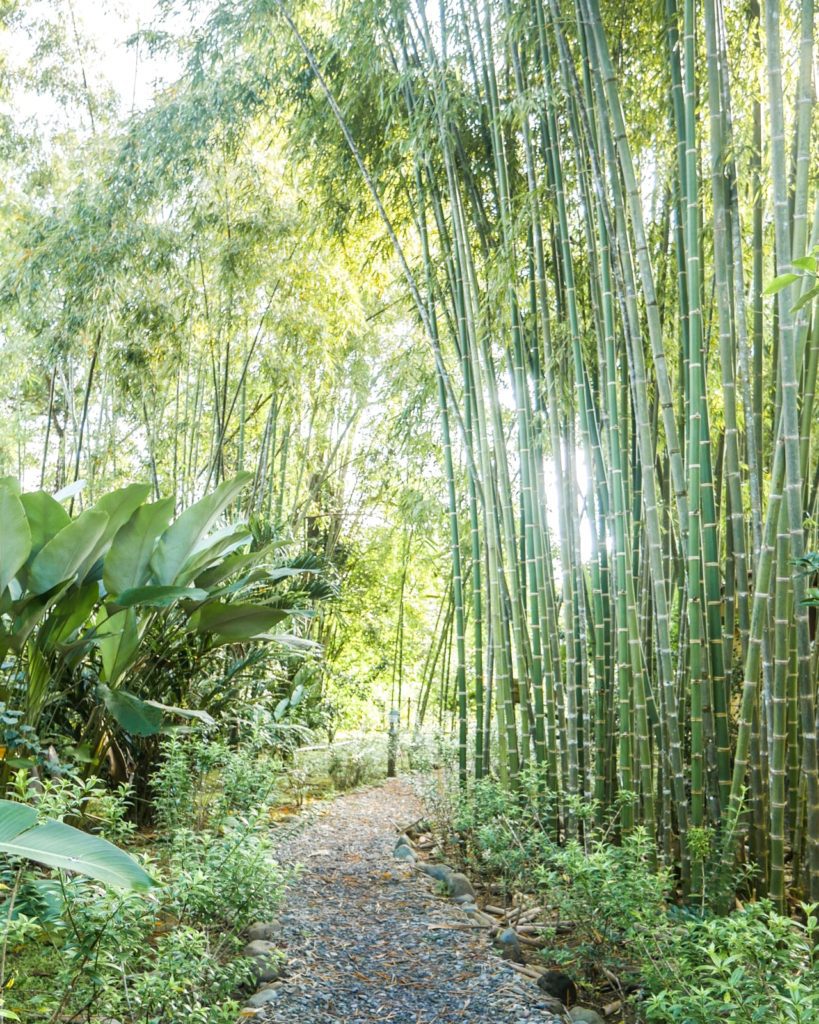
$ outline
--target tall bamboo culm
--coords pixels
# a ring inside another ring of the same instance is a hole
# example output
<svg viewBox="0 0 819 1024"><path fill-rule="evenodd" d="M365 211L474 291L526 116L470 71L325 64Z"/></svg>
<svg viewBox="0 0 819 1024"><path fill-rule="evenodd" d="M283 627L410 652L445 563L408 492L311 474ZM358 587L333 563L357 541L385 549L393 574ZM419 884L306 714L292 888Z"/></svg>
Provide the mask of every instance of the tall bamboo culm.
<svg viewBox="0 0 819 1024"><path fill-rule="evenodd" d="M697 893L707 881L691 829L707 834L728 870L739 860L752 867L755 887L784 907L788 892L819 900L819 785L816 742L817 630L805 598L812 579L799 568L817 548L819 418L815 414L819 324L813 296L813 248L819 240L812 133L813 2L751 4L741 11L718 0L671 0L639 17L666 49L615 54L611 36L617 6L600 0L443 0L340 3L337 18L367 33L384 73L374 112L400 166L401 189L387 200L369 170L370 154L345 120L345 109L306 38L298 40L375 200L397 255L438 375L452 555L451 607L431 645L433 670L451 643L462 783L494 772L512 790L530 767L554 797L548 826L557 840L578 833L571 797L590 799L599 824L615 815L620 835L642 824L656 839L657 857L678 869L684 887ZM641 111L640 76L650 71L668 99ZM760 89L759 102L736 104L733 95ZM776 276L786 282L772 299L762 289ZM276 4L295 31L296 11ZM794 53L783 53L783 38L799 40Z"/></svg>

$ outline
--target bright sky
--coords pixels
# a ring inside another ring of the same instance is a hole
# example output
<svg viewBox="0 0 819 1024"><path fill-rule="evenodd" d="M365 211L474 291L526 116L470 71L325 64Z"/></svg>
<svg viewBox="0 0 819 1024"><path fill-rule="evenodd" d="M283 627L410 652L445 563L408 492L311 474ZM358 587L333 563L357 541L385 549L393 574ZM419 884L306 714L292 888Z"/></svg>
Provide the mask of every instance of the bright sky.
<svg viewBox="0 0 819 1024"><path fill-rule="evenodd" d="M189 24L189 12L160 23L155 0L27 0L22 9L29 25L60 18L69 42L77 38L89 44L90 53L84 52L81 62L78 47L75 71L78 84L84 71L92 86L102 81L114 88L120 99L120 111L123 115L148 106L155 91L178 77L181 69L177 60L171 56L150 57L145 46L128 45L128 40L141 29L153 27L176 33ZM30 92L22 95L17 91L17 115L36 116L41 123L55 125L60 121L61 110L51 97ZM32 55L36 40L23 29L15 29L3 43L13 65L22 68Z"/></svg>
<svg viewBox="0 0 819 1024"><path fill-rule="evenodd" d="M69 18L72 3L81 34L91 38L98 49L100 58L97 70L115 88L122 98L124 109L128 111L133 101L138 109L146 106L153 94L155 83L166 84L175 77L179 69L170 58L152 59L144 52L137 53L134 47L127 45L128 37L156 22L155 0L59 0Z"/></svg>

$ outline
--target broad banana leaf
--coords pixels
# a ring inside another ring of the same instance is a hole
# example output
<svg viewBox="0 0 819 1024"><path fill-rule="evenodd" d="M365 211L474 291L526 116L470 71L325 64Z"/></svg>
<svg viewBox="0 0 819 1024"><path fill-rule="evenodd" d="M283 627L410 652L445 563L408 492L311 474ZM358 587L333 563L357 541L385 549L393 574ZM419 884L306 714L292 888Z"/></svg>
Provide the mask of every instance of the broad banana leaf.
<svg viewBox="0 0 819 1024"><path fill-rule="evenodd" d="M215 726L216 720L204 710L183 708L151 700L144 700L125 690L113 690L101 683L98 687L98 692L107 710L124 729L131 734L144 736L153 735L161 731L164 723L164 713L172 714L186 719L197 720L207 726Z"/></svg>
<svg viewBox="0 0 819 1024"><path fill-rule="evenodd" d="M129 608L116 613L98 622L94 638L99 647L102 656L104 680L114 686L131 664L134 655L139 645L139 633L135 610ZM106 614L102 609L101 615Z"/></svg>
<svg viewBox="0 0 819 1024"><path fill-rule="evenodd" d="M132 484L103 495L93 507L93 511L104 513L108 516L108 523L94 550L90 552L78 570L78 578L82 583L96 567L96 579L101 575L102 564L101 560L110 547L115 535L128 521L145 500L150 492L150 484Z"/></svg>
<svg viewBox="0 0 819 1024"><path fill-rule="evenodd" d="M115 603L119 606L125 608L136 606L143 606L159 608L166 607L183 600L199 602L206 600L210 596L208 591L197 588L178 586L153 586L149 585L125 590L118 595Z"/></svg>
<svg viewBox="0 0 819 1024"><path fill-rule="evenodd" d="M155 735L161 731L163 723L163 709L155 704L149 704L125 690L112 689L104 684L98 684L97 691L106 709L116 721L127 733L140 736Z"/></svg>
<svg viewBox="0 0 819 1024"><path fill-rule="evenodd" d="M32 545L31 531L24 507L18 495L9 486L0 484L0 523L3 527L0 531L0 595L5 591L9 584L28 559Z"/></svg>
<svg viewBox="0 0 819 1024"><path fill-rule="evenodd" d="M71 522L70 516L63 506L50 495L43 491L20 494L20 500L24 508L31 532L32 544L30 555L30 559L34 558L45 544Z"/></svg>
<svg viewBox="0 0 819 1024"><path fill-rule="evenodd" d="M194 579L196 586L209 589L241 570L255 565L266 557L272 552L273 546L269 545L258 551L228 555L216 565L200 571Z"/></svg>
<svg viewBox="0 0 819 1024"><path fill-rule="evenodd" d="M64 527L43 546L30 565L28 576L28 590L35 595L45 593L59 584L74 578L86 559L95 549L107 526L109 518L106 514L89 509Z"/></svg>
<svg viewBox="0 0 819 1024"><path fill-rule="evenodd" d="M107 592L114 597L124 591L143 586L149 580L149 564L159 537L167 527L173 514L174 503L171 497L138 508L127 522L117 532L105 560L103 574L103 583Z"/></svg>
<svg viewBox="0 0 819 1024"><path fill-rule="evenodd" d="M178 574L176 582L180 585L184 585L191 581L208 567L234 552L253 538L250 530L243 524L231 524L201 540L187 560Z"/></svg>
<svg viewBox="0 0 819 1024"><path fill-rule="evenodd" d="M190 627L202 634L211 634L228 642L243 642L264 633L288 616L285 611L264 606L244 603L223 604L219 602L204 605L193 614L189 621Z"/></svg>
<svg viewBox="0 0 819 1024"><path fill-rule="evenodd" d="M213 493L204 497L184 511L168 528L162 536L150 564L160 585L171 585L177 583L180 572L200 541L212 527L223 510L233 501L252 478L252 474L244 472L218 486Z"/></svg>
<svg viewBox="0 0 819 1024"><path fill-rule="evenodd" d="M46 866L80 873L109 885L144 891L154 885L153 880L133 858L106 840L53 820L37 825L37 812L29 806L0 799L0 852L33 860Z"/></svg>

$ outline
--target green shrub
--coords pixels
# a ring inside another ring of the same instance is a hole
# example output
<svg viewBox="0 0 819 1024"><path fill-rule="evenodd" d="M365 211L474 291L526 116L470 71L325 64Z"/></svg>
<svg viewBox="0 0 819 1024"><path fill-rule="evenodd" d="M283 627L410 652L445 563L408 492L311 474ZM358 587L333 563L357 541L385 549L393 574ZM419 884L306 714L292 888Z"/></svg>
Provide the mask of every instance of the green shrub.
<svg viewBox="0 0 819 1024"><path fill-rule="evenodd" d="M180 926L157 939L155 960L152 967L135 978L128 994L128 1008L134 1019L147 1024L164 1024L169 1021L179 1024L235 1024L241 1004L234 998L236 991L250 980L249 960L239 957L223 963L214 953L212 938L206 933L189 926Z"/></svg>
<svg viewBox="0 0 819 1024"><path fill-rule="evenodd" d="M189 923L236 932L240 931L255 919L271 917L279 902L285 875L273 859L270 841L262 830L252 823L218 832L180 830L172 838L167 855L168 885L168 908L172 915Z"/></svg>
<svg viewBox="0 0 819 1024"><path fill-rule="evenodd" d="M645 1001L646 1021L668 1024L711 1024L715 1021L729 1021L733 1024L813 1024L819 1017L819 959L816 952L817 920L813 908L806 908L806 924L779 914L765 900L724 917L669 919L662 929L644 932L638 945L643 955L643 975L650 994Z"/></svg>
<svg viewBox="0 0 819 1024"><path fill-rule="evenodd" d="M194 762L193 752L196 747L192 739L185 743L177 734L173 733L161 743L162 757L150 780L150 787L154 819L161 833L171 833L176 829L191 828L198 822L199 816L198 798L202 780L201 772Z"/></svg>
<svg viewBox="0 0 819 1024"><path fill-rule="evenodd" d="M119 892L85 879L46 876L35 867L0 862L0 884L16 894L13 908L8 895L0 909L0 939L8 949L6 1002L0 1004L3 1014L16 1013L23 1024L39 1024L52 1018L84 1020L108 1016L140 1024L234 1024L240 1006L232 996L249 978L249 962L238 954L243 944L238 934L254 919L272 917L279 902L285 875L274 860L265 825L275 763L254 751L232 750L222 743L176 734L164 739L161 764L153 781L160 831L149 867L157 885L147 892ZM131 797L125 788L109 793L98 780L69 775L45 783L41 792L30 791L23 775L14 780L16 793L22 799L37 800L42 813L71 819L105 835L127 838L133 830L125 818Z"/></svg>
<svg viewBox="0 0 819 1024"><path fill-rule="evenodd" d="M43 779L37 794L36 809L41 820L54 819L67 822L118 844L128 841L135 831L135 826L128 818L132 805L132 793L130 785L124 783L111 790L103 780L93 775L86 778L69 771L61 775ZM28 773L20 770L14 778L14 794L19 801L27 802L34 794L28 789Z"/></svg>
<svg viewBox="0 0 819 1024"><path fill-rule="evenodd" d="M814 908L805 908L805 923L778 914L768 902L751 904L726 916L717 916L702 898L696 911L672 903L673 887L668 871L656 868L653 838L638 828L615 844L608 838L612 827L594 828L595 806L576 800L570 810L583 825L585 840L558 844L551 831L553 804L536 771L522 774L520 792L511 794L492 780L477 782L465 798L450 779L427 794L442 842L461 854L471 870L504 882L510 891L533 892L558 920L571 922L571 941L562 946L555 933L546 956L550 965L562 963L582 978L593 979L606 969L643 994L632 1003L637 1020L658 1024L810 1024L819 1019L819 957L815 954L819 930ZM705 877L723 885L716 861ZM710 846L702 851L701 864L710 865Z"/></svg>
<svg viewBox="0 0 819 1024"><path fill-rule="evenodd" d="M345 792L376 781L384 777L386 770L386 753L377 742L370 740L343 746L339 745L330 748L327 765L327 770L336 791Z"/></svg>
<svg viewBox="0 0 819 1024"><path fill-rule="evenodd" d="M415 730L410 737L401 741L400 756L411 772L426 773L445 766L454 766L457 761L457 745L454 737L438 729L420 732Z"/></svg>

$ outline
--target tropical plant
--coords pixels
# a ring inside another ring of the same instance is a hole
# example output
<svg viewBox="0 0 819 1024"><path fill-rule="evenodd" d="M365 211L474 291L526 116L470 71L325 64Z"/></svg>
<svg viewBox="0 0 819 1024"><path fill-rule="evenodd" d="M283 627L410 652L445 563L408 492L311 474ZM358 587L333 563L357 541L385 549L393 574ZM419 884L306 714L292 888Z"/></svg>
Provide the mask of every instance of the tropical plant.
<svg viewBox="0 0 819 1024"><path fill-rule="evenodd" d="M218 661L225 666L225 650L236 652L251 643L300 648L298 636L273 632L290 614L310 615L306 602L327 592L309 580L317 571L313 560L284 565L269 546L251 550L252 533L240 522L217 524L251 478L243 473L189 507L173 520L173 499L147 502L148 485L132 485L104 496L93 506L72 519L57 499L43 492L20 493L14 481L2 481L0 492L8 526L0 570L0 598L5 612L1 640L5 656L2 698L21 712L20 726L67 741L94 767L108 756L115 778L128 776L128 753L136 739L158 735L170 716L214 725L209 710L189 704L201 676ZM15 755L28 753L22 736L2 752L5 769L27 763Z"/></svg>
<svg viewBox="0 0 819 1024"><path fill-rule="evenodd" d="M106 840L83 832L54 819L39 823L37 812L32 806L0 799L0 853L13 857L33 860L48 867L77 872L107 884L134 889L148 889L153 883L149 875L134 859Z"/></svg>

